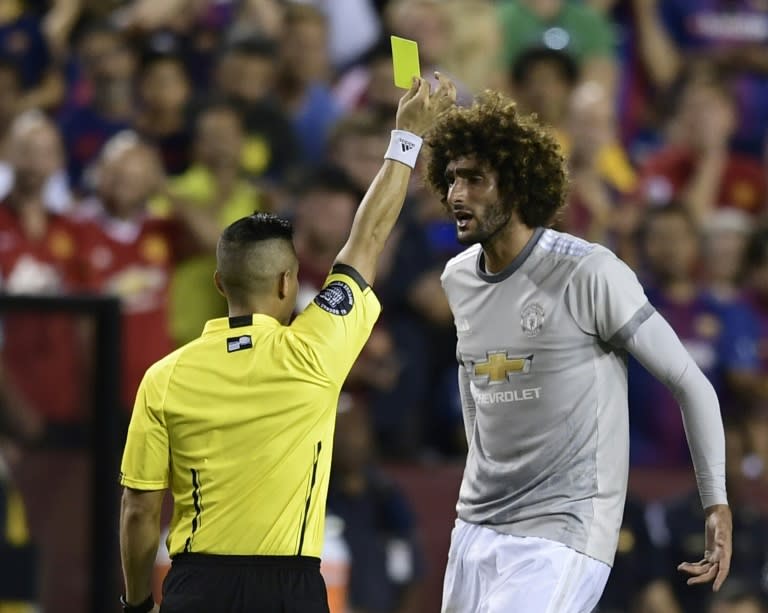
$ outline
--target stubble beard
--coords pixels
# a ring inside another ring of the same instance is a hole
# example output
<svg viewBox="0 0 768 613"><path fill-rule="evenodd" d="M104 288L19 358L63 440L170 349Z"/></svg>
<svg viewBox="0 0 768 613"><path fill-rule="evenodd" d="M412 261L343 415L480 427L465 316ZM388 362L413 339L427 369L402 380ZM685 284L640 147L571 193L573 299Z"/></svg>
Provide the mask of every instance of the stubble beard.
<svg viewBox="0 0 768 613"><path fill-rule="evenodd" d="M479 243L484 247L490 243L496 235L508 225L512 215L512 210L507 210L501 201L498 201L488 208L486 214L482 220L477 217L474 218L478 226L476 231L464 237L456 236L459 243L467 246Z"/></svg>

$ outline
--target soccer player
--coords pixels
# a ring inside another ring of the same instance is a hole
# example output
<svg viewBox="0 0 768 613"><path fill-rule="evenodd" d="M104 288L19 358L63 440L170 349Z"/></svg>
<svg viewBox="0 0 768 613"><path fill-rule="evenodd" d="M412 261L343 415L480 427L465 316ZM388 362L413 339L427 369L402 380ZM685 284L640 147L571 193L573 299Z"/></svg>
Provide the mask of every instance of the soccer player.
<svg viewBox="0 0 768 613"><path fill-rule="evenodd" d="M289 222L259 213L236 221L223 232L217 248L216 285L228 300L229 318L209 320L202 335L148 369L137 395L123 458L120 480L124 488L120 524L121 548L125 584L124 611L135 613L157 610L150 592L150 578L160 532L159 517L165 489L171 487L174 503L168 546L173 562L163 589L162 611L271 612L321 613L329 610L319 565L335 415L340 387L368 337L381 309L372 289L379 254L399 214L424 131L455 101L455 86L442 76L439 88L431 95L428 82L418 79L401 100L387 158L358 209L350 234L323 288L310 305L288 326L298 290L297 263Z"/></svg>
<svg viewBox="0 0 768 613"><path fill-rule="evenodd" d="M706 517L706 551L701 562L681 564L691 583L713 582L717 591L728 574L731 551L731 514L727 504L724 474L724 434L715 392L664 319L652 308L632 271L607 249L547 228L563 204L567 184L562 159L554 139L529 117L519 115L513 102L498 93L487 93L470 107L455 108L439 118L427 136L431 151L426 178L454 217L458 240L471 247L447 263L442 280L456 323L458 374L469 449L445 578L442 611L446 613L587 613L597 604L606 582L617 545L628 478L628 425L626 355L628 351L673 391L681 406Z"/></svg>

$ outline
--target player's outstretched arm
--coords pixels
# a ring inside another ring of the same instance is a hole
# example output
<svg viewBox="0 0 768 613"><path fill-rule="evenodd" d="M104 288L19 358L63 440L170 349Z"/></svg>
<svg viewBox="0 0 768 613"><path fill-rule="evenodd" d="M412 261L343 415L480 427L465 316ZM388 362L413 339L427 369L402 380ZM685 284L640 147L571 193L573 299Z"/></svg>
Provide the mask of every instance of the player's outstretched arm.
<svg viewBox="0 0 768 613"><path fill-rule="evenodd" d="M349 238L337 257L337 262L351 266L359 272L367 283L373 285L378 258L400 213L405 197L415 157L412 153L421 147L421 137L431 126L437 116L455 103L456 93L455 85L448 79L438 74L439 86L431 95L429 83L422 79L415 78L412 87L400 100L397 113L396 128L399 132L393 132L393 140L384 163L369 188L356 214Z"/></svg>
<svg viewBox="0 0 768 613"><path fill-rule="evenodd" d="M626 347L646 369L667 386L680 404L701 498L706 513L705 528L705 550L703 558L697 563L683 562L677 569L690 575L688 585L713 582L713 590L718 591L729 573L732 550L732 517L727 502L725 483L725 440L718 399L714 389L688 353L671 327L661 315L655 313L643 323L626 343Z"/></svg>

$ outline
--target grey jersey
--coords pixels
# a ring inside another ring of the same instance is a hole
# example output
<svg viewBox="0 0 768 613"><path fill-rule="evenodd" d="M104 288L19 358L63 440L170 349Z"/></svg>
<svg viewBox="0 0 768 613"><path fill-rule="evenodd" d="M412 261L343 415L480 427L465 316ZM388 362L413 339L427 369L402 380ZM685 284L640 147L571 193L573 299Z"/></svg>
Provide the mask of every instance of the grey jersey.
<svg viewBox="0 0 768 613"><path fill-rule="evenodd" d="M460 519L484 525L503 533L551 539L612 565L621 523L628 476L628 410L625 341L654 313L634 273L608 249L553 230L538 229L522 253L503 271L494 275L485 273L479 244L470 248L447 263L442 280L456 323L460 386L469 450L457 508Z"/></svg>

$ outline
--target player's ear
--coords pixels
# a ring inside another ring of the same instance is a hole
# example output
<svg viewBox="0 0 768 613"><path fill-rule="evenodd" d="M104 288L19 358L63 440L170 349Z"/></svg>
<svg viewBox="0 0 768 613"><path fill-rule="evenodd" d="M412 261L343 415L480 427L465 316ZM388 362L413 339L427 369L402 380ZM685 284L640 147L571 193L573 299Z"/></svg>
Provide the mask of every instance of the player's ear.
<svg viewBox="0 0 768 613"><path fill-rule="evenodd" d="M279 275L278 286L278 295L281 300L286 298L290 295L291 271L284 271Z"/></svg>
<svg viewBox="0 0 768 613"><path fill-rule="evenodd" d="M218 270L215 270L213 279L214 283L217 290L222 296L226 298L226 293L222 284L220 274Z"/></svg>

